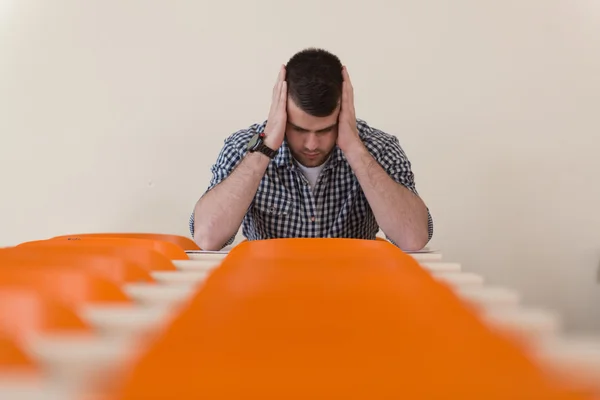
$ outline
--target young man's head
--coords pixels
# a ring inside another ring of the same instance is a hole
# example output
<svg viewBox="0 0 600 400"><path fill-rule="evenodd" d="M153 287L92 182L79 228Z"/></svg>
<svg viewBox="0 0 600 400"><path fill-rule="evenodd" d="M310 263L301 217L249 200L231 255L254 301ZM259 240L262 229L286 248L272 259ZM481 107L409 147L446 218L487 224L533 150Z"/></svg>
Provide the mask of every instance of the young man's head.
<svg viewBox="0 0 600 400"><path fill-rule="evenodd" d="M340 108L343 78L342 73L342 65L338 57L324 50L311 48L301 51L293 56L286 65L286 77L288 94L286 140L295 159L307 167L319 166L326 161L335 146L337 138L337 125Z"/></svg>

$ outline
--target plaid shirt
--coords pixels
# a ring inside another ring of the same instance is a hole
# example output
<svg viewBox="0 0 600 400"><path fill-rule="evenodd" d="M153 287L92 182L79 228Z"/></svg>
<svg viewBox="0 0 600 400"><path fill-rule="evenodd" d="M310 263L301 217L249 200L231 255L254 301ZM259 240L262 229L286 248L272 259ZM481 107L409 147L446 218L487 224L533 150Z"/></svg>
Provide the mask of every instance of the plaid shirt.
<svg viewBox="0 0 600 400"><path fill-rule="evenodd" d="M314 238L323 237L374 239L379 230L375 217L355 175L340 149L336 146L321 172L313 192L305 177L296 165L285 140L277 154L268 166L252 202L243 220L243 235L249 240L302 237ZM411 165L396 137L371 127L358 118L357 123L360 138L370 153L395 181L417 194ZM255 133L264 131L266 121L234 133L225 140L225 144L211 170L213 175L206 193L226 178L245 156L247 143ZM429 240L433 233L433 221L428 211ZM189 219L190 233L194 236L194 212ZM236 239L234 235L225 245L229 245Z"/></svg>

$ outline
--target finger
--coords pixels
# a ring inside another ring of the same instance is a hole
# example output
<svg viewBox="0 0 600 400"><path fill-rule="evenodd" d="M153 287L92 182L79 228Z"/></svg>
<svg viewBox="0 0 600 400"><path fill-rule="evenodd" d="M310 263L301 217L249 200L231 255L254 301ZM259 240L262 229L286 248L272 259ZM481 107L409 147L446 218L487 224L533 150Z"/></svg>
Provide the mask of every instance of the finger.
<svg viewBox="0 0 600 400"><path fill-rule="evenodd" d="M275 95L273 99L273 110L275 114L279 113L281 105L282 92L285 82L283 81L278 83L277 92Z"/></svg>
<svg viewBox="0 0 600 400"><path fill-rule="evenodd" d="M348 85L346 81L344 81L342 85L342 109L347 110L349 109L349 102Z"/></svg>
<svg viewBox="0 0 600 400"><path fill-rule="evenodd" d="M354 91L352 86L350 82L348 82L348 100L349 104L352 106L352 110L354 107Z"/></svg>
<svg viewBox="0 0 600 400"><path fill-rule="evenodd" d="M276 110L278 106L281 87L281 82L277 82L273 90L272 98L270 107L269 111L269 115L273 115L273 114Z"/></svg>
<svg viewBox="0 0 600 400"><path fill-rule="evenodd" d="M354 101L354 95L353 86L346 66L344 66L343 69L342 73L344 80L344 82L346 82L348 87L347 88L349 100L353 105Z"/></svg>
<svg viewBox="0 0 600 400"><path fill-rule="evenodd" d="M287 112L286 101L287 97L286 92L287 94L286 87L287 87L286 82L283 82L281 91L278 98L277 105L274 116L275 115L278 120L285 125L286 123Z"/></svg>
<svg viewBox="0 0 600 400"><path fill-rule="evenodd" d="M351 86L346 81L345 86L345 101L344 108L345 106L347 112L351 117L352 118L355 114L354 97L353 95Z"/></svg>
<svg viewBox="0 0 600 400"><path fill-rule="evenodd" d="M355 112L352 92L351 87L349 83L345 81L343 84L343 101L342 108L349 117L350 119L354 119Z"/></svg>
<svg viewBox="0 0 600 400"><path fill-rule="evenodd" d="M284 110L286 109L287 97L287 82L283 80L280 92L279 104Z"/></svg>
<svg viewBox="0 0 600 400"><path fill-rule="evenodd" d="M283 86L286 82L285 81L285 68L282 64L278 76L278 80L274 88L272 98L271 111L276 112L280 102L281 97L281 93Z"/></svg>
<svg viewBox="0 0 600 400"><path fill-rule="evenodd" d="M284 75L284 68L285 67L281 66L275 83L273 87L273 93L272 98L273 100L277 98L279 94L280 86L279 84L282 82Z"/></svg>
<svg viewBox="0 0 600 400"><path fill-rule="evenodd" d="M275 98L278 92L278 88L279 82L275 82L275 83L272 89L272 101Z"/></svg>
<svg viewBox="0 0 600 400"><path fill-rule="evenodd" d="M285 85L286 87L286 82L284 81L279 81L276 85L274 90L269 113L272 116L277 115L280 111L281 104L282 100L282 90L283 92Z"/></svg>
<svg viewBox="0 0 600 400"><path fill-rule="evenodd" d="M351 82L347 67L345 65L342 69L342 73L343 79L344 81L350 83L351 86Z"/></svg>

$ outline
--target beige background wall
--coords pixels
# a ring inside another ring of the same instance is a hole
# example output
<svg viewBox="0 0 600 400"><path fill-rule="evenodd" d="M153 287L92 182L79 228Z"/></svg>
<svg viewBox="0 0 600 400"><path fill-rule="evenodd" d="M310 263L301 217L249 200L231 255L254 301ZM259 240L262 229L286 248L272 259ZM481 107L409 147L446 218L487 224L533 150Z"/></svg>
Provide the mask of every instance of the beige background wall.
<svg viewBox="0 0 600 400"><path fill-rule="evenodd" d="M600 7L595 0L511 0L315 1L289 2L270 0L239 2L108 0L83 1L1 0L0 7L0 172L1 176L0 245L82 231L156 231L186 234L189 212L209 181L209 168L228 133L266 118L271 87L278 69L295 51L307 46L322 46L338 54L348 66L354 83L359 117L398 136L413 163L418 188L433 212L436 225L433 247L441 248L449 259L462 262L466 269L483 274L491 282L517 288L528 302L561 311L569 329L600 332L600 287L597 276L600 259L600 112Z"/></svg>

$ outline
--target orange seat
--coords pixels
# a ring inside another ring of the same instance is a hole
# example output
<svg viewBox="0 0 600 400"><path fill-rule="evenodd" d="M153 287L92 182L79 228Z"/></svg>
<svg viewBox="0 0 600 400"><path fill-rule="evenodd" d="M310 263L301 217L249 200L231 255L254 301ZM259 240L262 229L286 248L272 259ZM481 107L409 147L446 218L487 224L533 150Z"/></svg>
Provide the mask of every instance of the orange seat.
<svg viewBox="0 0 600 400"><path fill-rule="evenodd" d="M86 303L98 302L109 303L121 303L125 304L132 303L131 299L124 293L120 287L113 282L94 274L72 266L30 264L17 267L4 264L0 260L0 286L11 286L18 285L33 288L72 307L78 307Z"/></svg>
<svg viewBox="0 0 600 400"><path fill-rule="evenodd" d="M114 399L164 398L357 399L405 398L410 399L581 399L548 379L520 349L507 339L493 333L443 285L439 285L409 256L381 241L364 241L324 240L252 242L232 251L221 266L212 273L186 308L134 367ZM290 249L302 257L298 261L289 256ZM365 264L369 257L378 257L377 262Z"/></svg>
<svg viewBox="0 0 600 400"><path fill-rule="evenodd" d="M100 243L104 243L108 246L131 247L141 247L153 250L161 254L171 260L187 260L189 258L185 251L180 247L170 242L151 239L129 238L110 238L78 236L70 236L66 237L62 237L47 239L49 241L66 242L71 241L75 241ZM26 242L21 245L36 243L34 242Z"/></svg>
<svg viewBox="0 0 600 400"><path fill-rule="evenodd" d="M131 233L109 232L107 233L89 233L65 235L58 236L54 238L84 237L109 238L129 238L148 239L168 242L172 243L185 250L200 250L197 244L190 238L183 236L170 234L148 233Z"/></svg>
<svg viewBox="0 0 600 400"><path fill-rule="evenodd" d="M0 251L0 263L17 268L25 268L31 264L44 265L55 265L70 266L95 273L120 285L137 282L155 282L149 271L134 263L118 256L104 253L90 252L84 247L71 246L65 251L64 247L44 246L31 246L16 247L8 250Z"/></svg>
<svg viewBox="0 0 600 400"><path fill-rule="evenodd" d="M35 287L26 287L22 285L14 285L0 284L0 331L5 335L18 339L23 338L30 333L34 332L39 333L65 332L78 333L91 333L91 329L76 313L73 309L41 292L37 291Z"/></svg>

